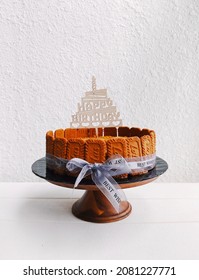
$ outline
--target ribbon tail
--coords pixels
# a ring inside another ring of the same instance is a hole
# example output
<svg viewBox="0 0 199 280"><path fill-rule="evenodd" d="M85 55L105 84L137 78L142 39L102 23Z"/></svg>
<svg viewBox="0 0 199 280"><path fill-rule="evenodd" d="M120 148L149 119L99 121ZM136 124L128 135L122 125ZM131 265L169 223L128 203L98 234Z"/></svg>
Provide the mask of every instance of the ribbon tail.
<svg viewBox="0 0 199 280"><path fill-rule="evenodd" d="M77 178L74 185L74 188L76 188L84 177L85 177L87 172L89 169L88 165L85 165L82 169Z"/></svg>
<svg viewBox="0 0 199 280"><path fill-rule="evenodd" d="M101 192L103 193L110 202L114 208L117 212L118 214L120 211L120 206L122 201L126 200L125 194L115 180L107 173L102 172L98 170L96 172L92 173L92 179Z"/></svg>

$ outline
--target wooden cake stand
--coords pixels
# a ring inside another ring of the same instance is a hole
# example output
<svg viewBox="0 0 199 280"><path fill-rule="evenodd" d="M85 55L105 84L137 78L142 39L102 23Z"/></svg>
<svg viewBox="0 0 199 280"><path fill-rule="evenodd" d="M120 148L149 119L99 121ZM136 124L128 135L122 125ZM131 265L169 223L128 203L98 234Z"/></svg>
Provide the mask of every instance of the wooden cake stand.
<svg viewBox="0 0 199 280"><path fill-rule="evenodd" d="M125 218L131 213L132 209L131 204L127 201L122 201L119 214L118 214L107 198L103 194L95 185L91 179L84 179L80 183L76 189L81 189L86 190L83 196L77 201L73 204L72 211L73 214L80 219L91 222L102 223L106 223L120 220ZM135 187L150 183L156 179L165 172L168 168L167 164L162 158L157 157L156 167L147 173L139 176L134 176L127 179L118 179L117 181L121 188L122 189ZM53 184L60 186L69 188L73 188L76 178L70 176L64 175L59 175L52 172L47 169L46 164L46 159L45 157L36 161L32 166L32 172L39 177L44 179Z"/></svg>

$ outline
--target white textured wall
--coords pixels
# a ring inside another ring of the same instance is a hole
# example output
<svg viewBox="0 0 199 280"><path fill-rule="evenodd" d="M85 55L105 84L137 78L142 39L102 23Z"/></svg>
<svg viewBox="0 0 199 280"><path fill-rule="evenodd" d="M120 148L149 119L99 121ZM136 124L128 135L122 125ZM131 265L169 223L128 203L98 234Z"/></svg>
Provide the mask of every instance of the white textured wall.
<svg viewBox="0 0 199 280"><path fill-rule="evenodd" d="M157 154L169 162L169 171L159 180L170 182L199 182L199 127L199 7L199 2L195 0L142 0L111 0L68 0L14 1L0 0L0 6L0 126L0 181L33 181L40 180L31 173L31 164L45 154L45 134L47 130L67 127L83 93L91 87L91 76L95 74L98 86L108 88L109 96L114 100L120 111L125 125L147 127L155 130L157 134Z"/></svg>

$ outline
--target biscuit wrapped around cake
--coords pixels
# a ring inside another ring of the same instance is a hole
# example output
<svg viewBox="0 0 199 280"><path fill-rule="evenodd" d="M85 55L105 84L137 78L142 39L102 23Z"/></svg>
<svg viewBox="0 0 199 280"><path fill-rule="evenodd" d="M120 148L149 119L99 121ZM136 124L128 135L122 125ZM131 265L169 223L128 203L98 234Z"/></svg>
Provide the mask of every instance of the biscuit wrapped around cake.
<svg viewBox="0 0 199 280"><path fill-rule="evenodd" d="M47 160L47 169L58 174L66 174L76 176L79 174L69 172L66 168L66 161L75 158L79 158L85 160L90 163L104 163L109 158L114 155L119 155L126 159L154 155L156 151L156 136L154 131L149 129L131 128L122 126L118 128L114 127L97 128L83 128L75 129L73 128L59 129L54 132L49 130L46 134L46 153L47 155L57 159L57 162L52 160L49 163ZM138 171L132 170L131 176L139 175L149 171L146 170ZM121 178L128 178L128 173L117 176Z"/></svg>

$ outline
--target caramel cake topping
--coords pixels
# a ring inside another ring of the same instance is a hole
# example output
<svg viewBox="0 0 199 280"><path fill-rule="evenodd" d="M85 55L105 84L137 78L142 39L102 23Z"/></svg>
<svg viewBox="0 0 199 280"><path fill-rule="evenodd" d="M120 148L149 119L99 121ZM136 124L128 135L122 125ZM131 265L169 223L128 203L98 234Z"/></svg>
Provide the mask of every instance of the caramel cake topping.
<svg viewBox="0 0 199 280"><path fill-rule="evenodd" d="M130 135L128 136L136 136L140 137L141 135L141 131L143 131L139 128L135 128L133 127L131 128L130 129Z"/></svg>
<svg viewBox="0 0 199 280"><path fill-rule="evenodd" d="M77 138L77 129L67 128L66 128L64 132L64 136L66 139Z"/></svg>
<svg viewBox="0 0 199 280"><path fill-rule="evenodd" d="M145 128L141 130L141 135L139 136L150 135L150 130Z"/></svg>
<svg viewBox="0 0 199 280"><path fill-rule="evenodd" d="M118 130L118 136L129 137L130 135L130 131L129 127L122 126L124 127L119 127Z"/></svg>
<svg viewBox="0 0 199 280"><path fill-rule="evenodd" d="M89 129L87 128L81 128L77 129L77 130L76 134L77 132L77 137L80 138L84 138L89 136Z"/></svg>
<svg viewBox="0 0 199 280"><path fill-rule="evenodd" d="M77 139L79 138L75 139L69 139L67 143L67 159L78 158L84 159L85 158L84 151L84 146L85 140L81 139Z"/></svg>
<svg viewBox="0 0 199 280"><path fill-rule="evenodd" d="M117 131L116 127L105 127L104 130L104 136L117 136Z"/></svg>
<svg viewBox="0 0 199 280"><path fill-rule="evenodd" d="M97 127L97 131L98 135L94 134L99 137L102 136L103 136L103 130L100 126L98 129ZM96 130L95 128L95 132L96 134Z"/></svg>
<svg viewBox="0 0 199 280"><path fill-rule="evenodd" d="M46 153L53 155L54 151L54 142L53 131L48 131L46 134Z"/></svg>
<svg viewBox="0 0 199 280"><path fill-rule="evenodd" d="M98 137L102 136L102 128L96 128L98 129L92 128L76 128L78 129L72 128L66 128L64 132L64 136L62 136L59 134L55 134L56 137L65 137L66 139L79 138L85 138ZM60 131L59 129L58 131Z"/></svg>
<svg viewBox="0 0 199 280"><path fill-rule="evenodd" d="M128 156L129 158L134 157L138 157L142 156L142 151L140 139L139 137L134 136L132 137L127 138L128 144L128 154L129 152Z"/></svg>
<svg viewBox="0 0 199 280"><path fill-rule="evenodd" d="M96 129L94 128L89 128L89 133L88 137L93 138L91 137L96 137L97 136L96 133Z"/></svg>
<svg viewBox="0 0 199 280"><path fill-rule="evenodd" d="M127 142L125 138L119 137L115 137L110 139L106 141L107 145L107 156L110 157L110 156L118 154L124 157L124 158L128 156L127 146Z"/></svg>
<svg viewBox="0 0 199 280"><path fill-rule="evenodd" d="M86 160L87 161L91 163L101 163L105 161L106 159L106 144L104 140L95 138L97 139L90 139L86 140L85 158Z"/></svg>
<svg viewBox="0 0 199 280"><path fill-rule="evenodd" d="M144 156L152 154L151 139L152 138L148 135L145 135L141 137L142 152L142 156Z"/></svg>
<svg viewBox="0 0 199 280"><path fill-rule="evenodd" d="M67 140L64 138L56 138L54 141L54 156L62 158L66 158L66 152Z"/></svg>

